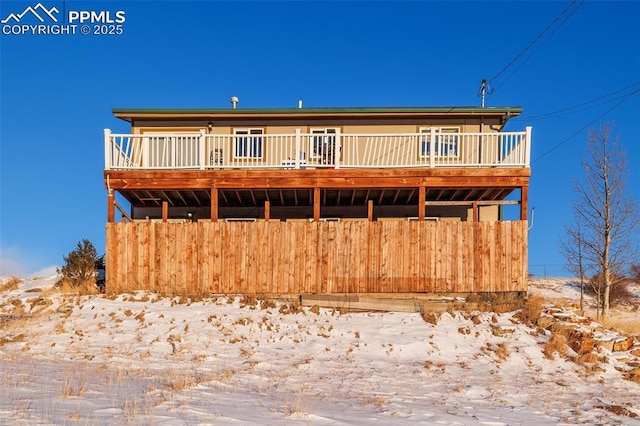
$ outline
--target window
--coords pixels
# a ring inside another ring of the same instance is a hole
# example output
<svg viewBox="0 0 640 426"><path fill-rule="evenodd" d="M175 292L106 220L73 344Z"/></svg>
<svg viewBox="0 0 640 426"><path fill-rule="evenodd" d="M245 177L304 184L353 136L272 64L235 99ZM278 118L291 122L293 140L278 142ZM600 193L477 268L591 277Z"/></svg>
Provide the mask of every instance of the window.
<svg viewBox="0 0 640 426"><path fill-rule="evenodd" d="M432 128L420 128L420 133L425 134L421 139L420 146L420 157L430 157L431 153L430 150L433 146L435 157L459 157L459 135L460 129L456 127L444 127L442 128L435 128L436 140L432 143L430 143L431 132Z"/></svg>
<svg viewBox="0 0 640 426"><path fill-rule="evenodd" d="M235 158L242 158L253 159L262 158L263 154L263 140L262 136L253 136L255 135L263 135L263 129L235 129L233 134L237 135L234 139L234 146L233 150Z"/></svg>
<svg viewBox="0 0 640 426"><path fill-rule="evenodd" d="M336 136L335 138L336 128L325 128L323 129L311 129L312 139L311 137L310 158L321 159L323 164L334 164L334 159Z"/></svg>

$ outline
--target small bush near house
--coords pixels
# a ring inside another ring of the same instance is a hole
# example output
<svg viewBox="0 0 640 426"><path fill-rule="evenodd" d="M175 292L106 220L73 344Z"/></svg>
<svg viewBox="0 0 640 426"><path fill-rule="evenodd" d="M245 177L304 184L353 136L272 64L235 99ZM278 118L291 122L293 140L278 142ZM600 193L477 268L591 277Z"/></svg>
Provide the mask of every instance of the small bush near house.
<svg viewBox="0 0 640 426"><path fill-rule="evenodd" d="M82 241L78 242L77 247L66 256L63 256L64 264L63 268L58 269L58 273L62 274L62 278L58 284L63 287L69 286L73 288L92 287L96 287L95 269L97 263L101 260L97 253L97 251L91 242L84 238Z"/></svg>

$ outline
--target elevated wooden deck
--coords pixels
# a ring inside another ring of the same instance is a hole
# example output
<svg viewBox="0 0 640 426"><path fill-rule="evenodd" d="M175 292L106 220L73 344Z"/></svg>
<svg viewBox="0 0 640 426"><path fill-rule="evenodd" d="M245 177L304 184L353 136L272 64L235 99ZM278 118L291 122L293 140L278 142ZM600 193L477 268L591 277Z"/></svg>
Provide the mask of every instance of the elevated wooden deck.
<svg viewBox="0 0 640 426"><path fill-rule="evenodd" d="M420 216L425 204L463 204L471 206L475 203L500 202L515 190L520 190L521 221L526 219L529 178L531 172L529 168L414 168L410 169L366 169L264 170L108 170L104 172L105 186L122 194L134 209L146 209L161 208L165 202L168 208L206 208L207 217L215 221L220 217L217 210L229 207L264 208L267 203L271 206L310 207L319 215L320 206L366 206L370 201L375 206L383 205L392 206L413 205L416 210L415 216ZM109 211L113 211L111 197Z"/></svg>

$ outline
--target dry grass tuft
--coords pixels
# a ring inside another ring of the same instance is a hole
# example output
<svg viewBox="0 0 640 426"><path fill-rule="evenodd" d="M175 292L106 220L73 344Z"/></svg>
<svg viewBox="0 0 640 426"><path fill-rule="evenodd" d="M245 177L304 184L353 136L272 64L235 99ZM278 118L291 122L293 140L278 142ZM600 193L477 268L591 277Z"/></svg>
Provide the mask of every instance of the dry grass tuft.
<svg viewBox="0 0 640 426"><path fill-rule="evenodd" d="M639 367L624 373L624 378L627 380L635 382L640 384L640 367Z"/></svg>
<svg viewBox="0 0 640 426"><path fill-rule="evenodd" d="M274 300L270 299L265 299L261 301L261 308L262 310L271 309L275 309L277 306Z"/></svg>
<svg viewBox="0 0 640 426"><path fill-rule="evenodd" d="M564 333L558 332L552 332L552 333L549 339L545 344L543 349L543 353L547 359L554 360L554 353L558 353L559 357L565 357L567 354L567 337Z"/></svg>
<svg viewBox="0 0 640 426"><path fill-rule="evenodd" d="M514 317L519 320L523 323L529 326L534 327L544 308L545 303L545 299L540 296L535 295L533 296L529 296L526 301L522 310L515 314Z"/></svg>
<svg viewBox="0 0 640 426"><path fill-rule="evenodd" d="M284 315L300 313L302 310L300 304L296 302L292 302L294 303L286 304L286 303L281 305L279 309L279 312Z"/></svg>
<svg viewBox="0 0 640 426"><path fill-rule="evenodd" d="M622 319L606 318L602 318L598 321L604 326L622 332L625 334L636 335L640 335L640 322L636 319Z"/></svg>
<svg viewBox="0 0 640 426"><path fill-rule="evenodd" d="M12 276L5 282L1 284L0 285L0 293L16 290L20 287L18 286L24 281L14 276Z"/></svg>
<svg viewBox="0 0 640 426"><path fill-rule="evenodd" d="M62 278L52 289L53 292L57 292L65 294L93 295L99 294L99 290L96 285L94 279L92 279L76 284L66 278Z"/></svg>
<svg viewBox="0 0 640 426"><path fill-rule="evenodd" d="M25 341L27 337L23 334L18 334L20 335L12 336L14 337L8 336L0 337L0 347L6 344L16 343L20 343Z"/></svg>
<svg viewBox="0 0 640 426"><path fill-rule="evenodd" d="M500 362L504 361L509 357L509 353L508 348L506 343L499 343L495 351L497 357Z"/></svg>
<svg viewBox="0 0 640 426"><path fill-rule="evenodd" d="M67 378L64 383L62 388L59 394L61 397L66 398L80 397L86 392L87 388L84 379L79 381L78 383L72 383L72 380Z"/></svg>
<svg viewBox="0 0 640 426"><path fill-rule="evenodd" d="M424 321L433 325L437 325L440 318L436 313L427 311L423 308L421 311L421 315Z"/></svg>
<svg viewBox="0 0 640 426"><path fill-rule="evenodd" d="M240 307L243 308L248 307L251 309L255 309L258 303L258 300L255 295L252 295L246 294L241 298L240 303Z"/></svg>
<svg viewBox="0 0 640 426"><path fill-rule="evenodd" d="M307 389L304 388L292 395L288 395L282 402L282 412L285 417L308 415L311 411L316 401L314 396L307 393Z"/></svg>
<svg viewBox="0 0 640 426"><path fill-rule="evenodd" d="M489 342L486 346L481 349L486 354L491 355L492 353L497 362L503 362L509 358L509 352L508 347L506 343L502 343L495 345Z"/></svg>

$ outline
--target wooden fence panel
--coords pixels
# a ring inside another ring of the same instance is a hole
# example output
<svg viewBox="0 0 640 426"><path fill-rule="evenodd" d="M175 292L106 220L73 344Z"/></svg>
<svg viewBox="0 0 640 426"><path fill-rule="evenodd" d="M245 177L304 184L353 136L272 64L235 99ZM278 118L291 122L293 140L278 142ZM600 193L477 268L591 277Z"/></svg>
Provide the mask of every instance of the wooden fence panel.
<svg viewBox="0 0 640 426"><path fill-rule="evenodd" d="M332 222L269 222L156 223L144 222L107 224L107 289L116 292L144 289L166 293L187 292L278 294L329 293L459 292L527 291L527 221L495 222L380 222L358 221Z"/></svg>

